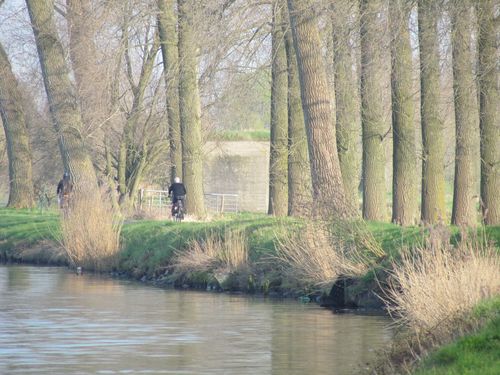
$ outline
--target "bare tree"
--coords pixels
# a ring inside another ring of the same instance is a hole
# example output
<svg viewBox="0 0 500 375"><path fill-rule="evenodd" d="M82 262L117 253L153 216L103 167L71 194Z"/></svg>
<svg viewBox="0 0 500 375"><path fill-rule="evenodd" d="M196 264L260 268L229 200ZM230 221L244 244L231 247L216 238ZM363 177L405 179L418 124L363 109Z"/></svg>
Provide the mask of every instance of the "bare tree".
<svg viewBox="0 0 500 375"><path fill-rule="evenodd" d="M272 5L273 9L272 32L272 70L271 97L270 145L269 190L269 200L268 213L272 215L281 216L286 216L288 211L288 107L287 103L288 91L287 58L286 54L283 28L282 11L282 7L286 6L284 1L280 0L275 0Z"/></svg>
<svg viewBox="0 0 500 375"><path fill-rule="evenodd" d="M95 170L89 155L85 140L82 134L83 129L82 116L75 90L70 80L68 66L65 60L65 53L58 37L53 15L53 2L48 0L26 0L34 34L46 92L51 115L55 130L57 134L60 150L64 166L72 175L77 191L84 192L94 192L97 188L97 182Z"/></svg>
<svg viewBox="0 0 500 375"><path fill-rule="evenodd" d="M201 217L205 215L203 190L202 157L201 114L201 108L198 83L198 76L197 41L195 37L194 22L194 13L197 6L196 2L192 0L177 0L179 17L178 24L178 47L180 64L179 81L179 95L183 164L183 178L188 190L186 205L187 211L196 216Z"/></svg>
<svg viewBox="0 0 500 375"><path fill-rule="evenodd" d="M381 77L383 66L382 52L383 48L380 42L380 35L383 31L382 17L381 17L383 0L360 0L361 60L362 139L363 143L362 173L363 191L363 219L382 221L386 219L385 209L386 201L385 172L385 154L383 141L388 128L385 124L383 106L380 96L384 90L384 86Z"/></svg>
<svg viewBox="0 0 500 375"><path fill-rule="evenodd" d="M9 164L9 194L8 207L21 208L30 208L34 206L34 196L32 170L32 155L28 130L22 105L23 102L17 79L13 73L8 57L2 45L0 43L0 114L4 128L7 145L7 152Z"/></svg>
<svg viewBox="0 0 500 375"><path fill-rule="evenodd" d="M179 73L178 50L177 17L174 7L175 5L175 0L158 0L159 15L158 16L158 24L163 62L165 83L166 87L166 103L168 118L168 127L171 170L170 175L171 183L176 176L182 177L182 149L179 110Z"/></svg>
<svg viewBox="0 0 500 375"><path fill-rule="evenodd" d="M330 93L325 66L322 58L317 20L311 0L288 0L288 4L297 59L301 88L301 95L308 140L314 203L313 201L314 214L324 219L336 216L343 218L352 215L351 208L346 200L338 158L335 134L334 119L332 115Z"/></svg>
<svg viewBox="0 0 500 375"><path fill-rule="evenodd" d="M283 22L287 63L288 79L288 214L291 216L303 216L311 214L310 209L312 201L312 196L311 177L309 160L307 138L300 94L300 85L297 62L292 33L290 26L288 10L286 6L283 9Z"/></svg>
<svg viewBox="0 0 500 375"><path fill-rule="evenodd" d="M421 218L424 223L434 224L445 218L445 186L444 165L445 155L443 133L443 122L439 113L440 85L439 51L438 28L439 9L435 0L418 0L418 29L420 56L420 85L421 105L420 109L421 115L422 139L423 145L421 205Z"/></svg>
<svg viewBox="0 0 500 375"><path fill-rule="evenodd" d="M129 28L128 21L125 21L122 30L125 46L124 51L127 83L129 83L132 96L132 101L130 109L126 111L125 116L126 120L124 126L119 147L118 160L118 178L120 198L120 205L128 207L133 201L147 165L151 163L157 156L158 150L153 151L148 149L149 141L154 138L143 131L144 136L139 138L137 134L140 125L147 126L150 116L145 116L146 112L151 112L152 108L151 103L146 107L145 99L146 91L152 79L156 56L159 51L159 38L157 30L150 32L146 25L145 38L140 71L138 78L135 78L132 65L131 50L129 46ZM130 17L127 13L124 17Z"/></svg>
<svg viewBox="0 0 500 375"><path fill-rule="evenodd" d="M478 144L479 132L477 106L477 98L475 94L475 84L471 51L472 19L472 6L470 0L454 0L449 2L451 15L452 48L453 68L453 81L455 112L456 140L454 191L452 217L452 223L458 225L474 225L477 221L474 196L476 196L475 185L476 178L475 163L479 155Z"/></svg>
<svg viewBox="0 0 500 375"><path fill-rule="evenodd" d="M393 189L392 222L404 225L415 224L417 203L416 160L415 137L414 106L412 76L412 57L409 28L409 21L411 9L411 2L407 0L391 0L390 5L391 52L392 118L393 140Z"/></svg>
<svg viewBox="0 0 500 375"><path fill-rule="evenodd" d="M359 80L356 71L352 68L355 63L352 57L353 39L353 24L358 25L358 19L359 7L356 1L344 0L339 0L331 3L331 18L333 37L333 57L336 121L337 146L343 181L346 193L353 207L358 207L358 191L360 171L360 166L358 160L358 141L361 131L359 97Z"/></svg>
<svg viewBox="0 0 500 375"><path fill-rule="evenodd" d="M500 104L498 39L498 27L495 27L495 0L479 0L477 4L478 23L479 27L478 48L478 72L480 108L481 154L481 199L485 224L494 225L500 224L500 195L498 191L500 184ZM496 16L497 23L500 16Z"/></svg>

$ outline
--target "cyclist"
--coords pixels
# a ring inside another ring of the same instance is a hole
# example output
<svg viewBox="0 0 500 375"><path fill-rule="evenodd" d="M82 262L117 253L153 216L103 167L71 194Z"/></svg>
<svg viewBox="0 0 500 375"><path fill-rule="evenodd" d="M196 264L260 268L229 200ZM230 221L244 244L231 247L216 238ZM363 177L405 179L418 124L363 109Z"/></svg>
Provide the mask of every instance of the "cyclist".
<svg viewBox="0 0 500 375"><path fill-rule="evenodd" d="M181 181L179 177L175 177L174 179L174 183L169 187L168 192L168 197L172 196L172 216L174 216L178 208L178 202L181 201L183 208L185 201L186 189L184 185Z"/></svg>
<svg viewBox="0 0 500 375"><path fill-rule="evenodd" d="M72 193L73 188L73 184L70 178L70 176L69 172L65 172L57 187L57 193L59 205L60 208L67 208L68 206L70 194Z"/></svg>

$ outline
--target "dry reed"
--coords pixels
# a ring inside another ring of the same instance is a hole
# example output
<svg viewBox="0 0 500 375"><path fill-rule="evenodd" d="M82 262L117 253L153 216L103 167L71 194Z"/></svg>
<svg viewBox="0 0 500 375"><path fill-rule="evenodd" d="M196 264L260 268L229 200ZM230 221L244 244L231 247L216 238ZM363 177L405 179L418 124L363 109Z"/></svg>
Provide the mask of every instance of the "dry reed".
<svg viewBox="0 0 500 375"><path fill-rule="evenodd" d="M429 246L404 251L399 262L394 264L391 273L388 291L385 297L389 312L401 324L407 326L416 334L433 331L433 335L446 337L458 330L457 323L470 313L471 309L482 300L490 297L500 292L500 255L493 245L475 238L467 238L454 247L447 242L429 243Z"/></svg>
<svg viewBox="0 0 500 375"><path fill-rule="evenodd" d="M372 239L366 239L365 243L373 247L374 251L359 245L346 235L345 226L340 232L338 225L328 226L323 223L313 223L284 239L279 239L277 249L277 259L290 271L290 275L301 281L324 287L334 283L339 276L358 276L365 273L372 261L374 253L379 256L381 251L379 247L371 244ZM352 228L352 233L356 230Z"/></svg>
<svg viewBox="0 0 500 375"><path fill-rule="evenodd" d="M182 272L203 271L218 271L223 270L227 272L233 272L244 267L248 264L248 246L243 232L236 230L226 230L223 235L215 233L210 234L203 240L193 240L187 250L182 252L177 252L173 265L175 269Z"/></svg>
<svg viewBox="0 0 500 375"><path fill-rule="evenodd" d="M119 250L121 226L123 222L120 215L115 211L106 196L97 194L75 194L68 208L61 212L61 243L66 252L71 267L82 267L93 270L100 271L106 270L113 266L116 259L116 255Z"/></svg>

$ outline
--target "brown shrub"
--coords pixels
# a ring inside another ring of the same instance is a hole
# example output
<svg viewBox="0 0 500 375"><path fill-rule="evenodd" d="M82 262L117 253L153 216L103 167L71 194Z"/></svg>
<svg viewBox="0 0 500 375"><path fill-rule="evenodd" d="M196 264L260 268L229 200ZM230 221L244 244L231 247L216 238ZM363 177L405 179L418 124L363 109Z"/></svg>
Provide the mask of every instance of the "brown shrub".
<svg viewBox="0 0 500 375"><path fill-rule="evenodd" d="M106 270L113 266L119 249L121 228L123 222L120 215L113 208L107 196L99 194L74 194L70 206L61 213L61 237L60 241L67 255L71 267L82 267L93 270L100 271Z"/></svg>
<svg viewBox="0 0 500 375"><path fill-rule="evenodd" d="M277 249L277 259L289 271L290 275L300 281L320 286L327 286L333 284L339 276L360 276L366 272L373 259L385 254L369 232L363 232L357 223L347 222L342 221L328 224L316 222L310 224L287 237L279 239Z"/></svg>
<svg viewBox="0 0 500 375"><path fill-rule="evenodd" d="M174 262L174 268L181 272L206 271L218 271L233 272L244 267L248 264L248 247L245 235L242 231L237 231L226 230L223 235L215 233L210 234L203 240L193 240L186 251L177 252Z"/></svg>
<svg viewBox="0 0 500 375"><path fill-rule="evenodd" d="M472 308L482 300L489 298L500 292L500 256L496 248L485 241L472 237L462 241L455 247L446 242L438 242L436 246L421 247L411 250L404 251L399 262L393 264L388 291L385 298L388 309L391 314L400 324L408 327L416 333L432 331L434 335L448 336L457 330L456 321L468 315Z"/></svg>

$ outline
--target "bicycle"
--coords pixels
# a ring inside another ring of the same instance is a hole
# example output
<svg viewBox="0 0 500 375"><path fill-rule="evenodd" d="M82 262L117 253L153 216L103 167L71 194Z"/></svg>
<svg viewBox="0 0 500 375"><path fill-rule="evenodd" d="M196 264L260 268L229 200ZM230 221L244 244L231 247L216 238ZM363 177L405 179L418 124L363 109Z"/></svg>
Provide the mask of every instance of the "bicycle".
<svg viewBox="0 0 500 375"><path fill-rule="evenodd" d="M172 215L174 219L174 221L179 222L181 222L184 218L185 212L183 199L179 199L173 204L172 211Z"/></svg>

